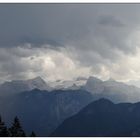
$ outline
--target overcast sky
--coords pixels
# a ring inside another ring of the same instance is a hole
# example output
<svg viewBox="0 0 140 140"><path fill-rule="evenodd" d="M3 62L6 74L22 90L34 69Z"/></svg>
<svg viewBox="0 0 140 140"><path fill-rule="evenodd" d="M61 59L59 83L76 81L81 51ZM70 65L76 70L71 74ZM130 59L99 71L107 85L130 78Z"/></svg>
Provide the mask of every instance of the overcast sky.
<svg viewBox="0 0 140 140"><path fill-rule="evenodd" d="M67 79L72 79L80 76L84 77L95 76L104 80L111 78L122 81L133 80L140 80L140 4L0 4L0 81L19 79L25 79L32 78L36 76L40 76L47 80Z"/></svg>

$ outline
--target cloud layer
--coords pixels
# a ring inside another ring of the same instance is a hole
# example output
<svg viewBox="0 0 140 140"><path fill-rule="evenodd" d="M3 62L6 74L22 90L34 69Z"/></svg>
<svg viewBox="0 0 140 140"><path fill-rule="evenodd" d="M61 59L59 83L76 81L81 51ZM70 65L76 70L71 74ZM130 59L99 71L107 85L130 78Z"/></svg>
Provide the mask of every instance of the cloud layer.
<svg viewBox="0 0 140 140"><path fill-rule="evenodd" d="M111 77L117 80L125 81L134 79L135 80L140 78L139 74L140 63L139 65L140 53L140 43L139 39L140 33L140 4L0 4L0 15L1 19L0 30L0 80L2 81L16 79L25 79L34 77L39 75L49 80L66 79L70 79L82 76L86 77L93 75L105 80Z"/></svg>

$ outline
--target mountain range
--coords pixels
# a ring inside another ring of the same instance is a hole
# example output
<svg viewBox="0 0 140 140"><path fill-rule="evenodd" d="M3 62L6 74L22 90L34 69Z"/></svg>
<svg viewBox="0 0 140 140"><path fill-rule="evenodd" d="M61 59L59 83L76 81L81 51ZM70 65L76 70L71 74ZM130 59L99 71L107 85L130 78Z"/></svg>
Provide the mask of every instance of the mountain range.
<svg viewBox="0 0 140 140"><path fill-rule="evenodd" d="M125 103L129 102L130 103L134 103L140 101L140 89L134 86L125 84L125 83L118 82L112 79L105 81L100 80L95 77L84 78L80 77L72 81L66 81L58 80L53 82L45 81L40 77L35 77L37 78L26 80L16 80L4 83L0 85L0 113L8 124L10 124L9 120L12 120L13 117L18 116L22 123L23 127L25 131L30 133L32 130L35 131L38 136L48 136L65 120L72 116L77 114L81 110L89 104L94 101L103 98L105 98L109 100L114 103L121 103L121 102Z"/></svg>
<svg viewBox="0 0 140 140"><path fill-rule="evenodd" d="M140 101L140 88L136 87L132 85L128 85L122 82L118 82L112 79L106 80L108 81L103 81L99 79L98 79L95 77L89 77L85 85L83 85L83 89L90 92L90 93L94 94L94 95L97 99L102 98L106 98L116 103L123 102L130 102L132 103Z"/></svg>
<svg viewBox="0 0 140 140"><path fill-rule="evenodd" d="M51 89L41 77L35 77L34 79L24 80L16 80L4 82L4 83L0 85L0 96L9 95L11 95L25 91L29 91L34 89L36 88L42 90L49 90Z"/></svg>

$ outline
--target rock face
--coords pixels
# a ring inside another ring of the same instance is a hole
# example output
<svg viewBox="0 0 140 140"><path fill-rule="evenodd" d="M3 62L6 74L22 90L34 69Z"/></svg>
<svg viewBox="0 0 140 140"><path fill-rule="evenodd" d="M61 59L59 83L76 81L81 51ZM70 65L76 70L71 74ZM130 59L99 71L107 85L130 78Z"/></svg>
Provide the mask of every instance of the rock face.
<svg viewBox="0 0 140 140"><path fill-rule="evenodd" d="M11 96L0 98L0 112L6 122L13 119L16 115L21 121L22 125L24 129L27 133L31 133L31 131L33 131L39 136L47 136L54 131L55 128L67 118L75 114L76 113L88 104L94 100L93 95L86 91L80 90L65 90L67 91L62 90L50 91L52 92L37 90L39 89L35 89L31 91L22 92L22 93L15 94Z"/></svg>
<svg viewBox="0 0 140 140"><path fill-rule="evenodd" d="M115 104L110 101L106 99L102 99L95 101L88 105L78 113L75 115L65 120L51 135L52 136L140 136L140 102L132 104L133 103L127 103Z"/></svg>

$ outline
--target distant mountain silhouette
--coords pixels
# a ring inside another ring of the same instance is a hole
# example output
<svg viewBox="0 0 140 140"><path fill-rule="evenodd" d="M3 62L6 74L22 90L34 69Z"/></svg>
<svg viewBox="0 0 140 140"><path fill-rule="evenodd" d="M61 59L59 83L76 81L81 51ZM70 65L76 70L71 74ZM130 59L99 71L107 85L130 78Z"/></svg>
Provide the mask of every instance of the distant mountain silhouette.
<svg viewBox="0 0 140 140"><path fill-rule="evenodd" d="M93 102L88 105L75 115L67 119L53 132L51 136L140 136L140 102L132 104L133 103L125 103L115 104L112 102L106 99L100 99L98 100Z"/></svg>
<svg viewBox="0 0 140 140"><path fill-rule="evenodd" d="M50 81L45 82L41 77L37 77L33 79L25 80L15 80L8 82L6 82L0 85L0 97L5 96L10 96L14 94L20 93L26 91L30 91L34 89L47 90L47 91L62 90L85 90L93 94L95 99L106 98L116 103L123 102L130 102L132 103L140 101L140 88L138 88L134 86L125 84L121 82L118 82L112 79L106 80L108 81L103 81L95 77L90 76L88 79L80 77L74 80L62 81L64 80Z"/></svg>

